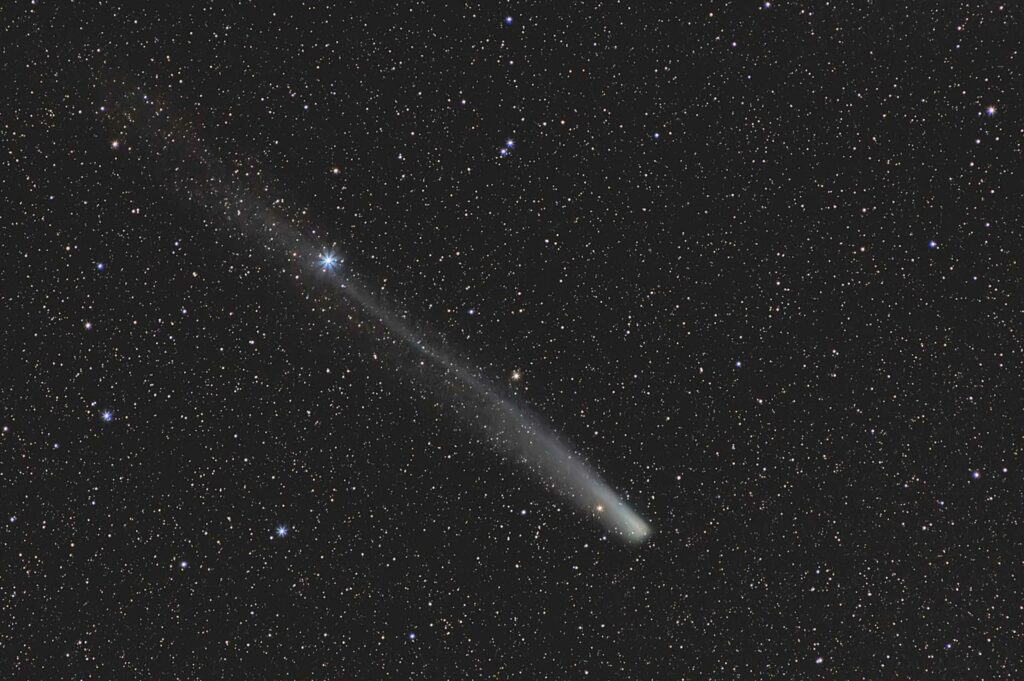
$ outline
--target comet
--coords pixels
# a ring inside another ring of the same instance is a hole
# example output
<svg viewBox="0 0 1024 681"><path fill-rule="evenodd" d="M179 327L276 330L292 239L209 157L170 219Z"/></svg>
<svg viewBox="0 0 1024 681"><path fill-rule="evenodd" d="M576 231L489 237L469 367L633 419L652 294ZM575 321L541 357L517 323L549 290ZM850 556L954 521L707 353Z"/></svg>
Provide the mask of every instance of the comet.
<svg viewBox="0 0 1024 681"><path fill-rule="evenodd" d="M583 513L593 517L611 535L628 544L641 544L652 535L653 529L545 419L499 389L465 361L439 349L366 287L348 265L346 254L303 233L296 224L278 214L275 203L242 185L239 172L232 172L202 145L190 126L170 116L167 107L157 105L152 97L145 96L131 103L119 113L154 143L153 160L161 159L170 174L171 184L188 201L209 209L265 247L287 258L299 277L326 284L339 302L345 300L378 321L381 328L423 359L439 380L428 381L440 400L460 404L456 411L506 458L529 469L548 489L569 501Z"/></svg>

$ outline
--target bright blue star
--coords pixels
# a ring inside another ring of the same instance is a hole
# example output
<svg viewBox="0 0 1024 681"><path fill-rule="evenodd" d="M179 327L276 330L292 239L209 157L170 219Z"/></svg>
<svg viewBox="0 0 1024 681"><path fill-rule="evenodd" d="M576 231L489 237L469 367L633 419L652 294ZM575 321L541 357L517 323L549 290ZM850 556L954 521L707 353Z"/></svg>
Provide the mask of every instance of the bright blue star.
<svg viewBox="0 0 1024 681"><path fill-rule="evenodd" d="M510 16L506 16L503 22L507 25L511 25L513 22L513 18Z"/></svg>
<svg viewBox="0 0 1024 681"><path fill-rule="evenodd" d="M936 241L932 240L928 242L928 248L931 249L936 249L938 245Z"/></svg>
<svg viewBox="0 0 1024 681"><path fill-rule="evenodd" d="M289 528L285 525L279 525L275 531L276 536L283 538L287 536L289 532Z"/></svg>
<svg viewBox="0 0 1024 681"><path fill-rule="evenodd" d="M416 639L416 633L414 632L409 632L408 637L409 641L415 641Z"/></svg>
<svg viewBox="0 0 1024 681"><path fill-rule="evenodd" d="M106 266L104 262L99 262L95 264L98 271L104 271Z"/></svg>
<svg viewBox="0 0 1024 681"><path fill-rule="evenodd" d="M325 253L320 256L319 261L324 271L333 270L337 263L337 257L330 253Z"/></svg>
<svg viewBox="0 0 1024 681"><path fill-rule="evenodd" d="M515 144L514 140L510 138L506 140L505 145L508 149L509 149L513 148Z"/></svg>
<svg viewBox="0 0 1024 681"><path fill-rule="evenodd" d="M112 420L113 416L111 410L106 410L101 413L101 417L103 421L108 422Z"/></svg>
<svg viewBox="0 0 1024 681"><path fill-rule="evenodd" d="M504 157L508 156L509 151L507 147L502 147L499 152L500 157Z"/></svg>

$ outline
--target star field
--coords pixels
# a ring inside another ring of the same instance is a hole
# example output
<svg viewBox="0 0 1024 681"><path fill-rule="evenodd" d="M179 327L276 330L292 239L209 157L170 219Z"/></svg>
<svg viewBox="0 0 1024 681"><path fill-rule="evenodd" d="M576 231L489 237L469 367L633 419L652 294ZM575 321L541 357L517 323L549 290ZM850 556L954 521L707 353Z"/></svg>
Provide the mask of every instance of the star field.
<svg viewBox="0 0 1024 681"><path fill-rule="evenodd" d="M1023 152L1021 10L1011 2L912 4L810 2L586 3L64 3L12 2L0 15L3 72L0 375L0 677L15 679L1024 679L1021 466L1024 449L1020 161ZM620 542L603 522L604 504L581 507L512 446L506 429L481 417L480 397L423 349L429 345L565 440L654 531L642 544ZM331 285L356 279L422 342L402 338L381 316Z"/></svg>

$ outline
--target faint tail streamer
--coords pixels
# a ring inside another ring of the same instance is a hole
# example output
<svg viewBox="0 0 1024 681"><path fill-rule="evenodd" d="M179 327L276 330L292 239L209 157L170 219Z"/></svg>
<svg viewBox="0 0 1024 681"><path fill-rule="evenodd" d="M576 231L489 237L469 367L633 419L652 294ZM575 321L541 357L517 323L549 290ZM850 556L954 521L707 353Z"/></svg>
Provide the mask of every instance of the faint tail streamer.
<svg viewBox="0 0 1024 681"><path fill-rule="evenodd" d="M597 518L610 534L628 543L641 543L652 534L652 527L602 479L600 475L567 445L543 420L499 392L497 388L455 358L435 348L363 286L353 274L323 265L324 247L275 214L266 201L245 187L215 156L207 153L185 120L170 115L167 109L137 92L108 113L114 122L120 123L125 134L144 135L155 145L151 152L163 160L172 176L173 185L207 208L216 208L232 223L268 247L287 256L299 273L307 277L324 276L337 295L362 308L391 334L430 363L441 374L463 385L476 415L471 421L492 440L507 457L526 464L549 488L568 499L581 510ZM450 398L440 381L435 388L440 399Z"/></svg>

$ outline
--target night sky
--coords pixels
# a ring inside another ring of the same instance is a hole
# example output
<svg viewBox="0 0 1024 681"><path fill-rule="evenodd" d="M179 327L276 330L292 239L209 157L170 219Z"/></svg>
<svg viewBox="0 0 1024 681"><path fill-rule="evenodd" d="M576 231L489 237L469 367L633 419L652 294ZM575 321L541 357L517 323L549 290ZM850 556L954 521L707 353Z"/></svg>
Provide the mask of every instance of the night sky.
<svg viewBox="0 0 1024 681"><path fill-rule="evenodd" d="M760 2L270 3L99 3L10 0L0 10L0 671L5 679L627 679L1024 679L1022 212L1024 29L1015 3ZM530 423L556 436L654 530L642 543L625 541L537 462L523 462L475 388L423 349L428 344ZM338 283L358 280L382 308L361 306Z"/></svg>

